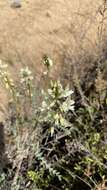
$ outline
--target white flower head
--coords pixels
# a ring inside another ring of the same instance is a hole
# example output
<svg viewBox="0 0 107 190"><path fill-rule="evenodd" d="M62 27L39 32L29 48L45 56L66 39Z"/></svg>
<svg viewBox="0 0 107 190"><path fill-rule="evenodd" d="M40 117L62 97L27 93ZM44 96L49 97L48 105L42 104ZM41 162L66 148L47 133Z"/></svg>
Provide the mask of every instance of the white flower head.
<svg viewBox="0 0 107 190"><path fill-rule="evenodd" d="M7 69L8 65L3 63L1 59L0 62L0 70L4 70Z"/></svg>
<svg viewBox="0 0 107 190"><path fill-rule="evenodd" d="M24 68L23 67L20 71L21 78L20 82L22 83L30 81L34 80L33 79L32 72L30 71L28 67Z"/></svg>

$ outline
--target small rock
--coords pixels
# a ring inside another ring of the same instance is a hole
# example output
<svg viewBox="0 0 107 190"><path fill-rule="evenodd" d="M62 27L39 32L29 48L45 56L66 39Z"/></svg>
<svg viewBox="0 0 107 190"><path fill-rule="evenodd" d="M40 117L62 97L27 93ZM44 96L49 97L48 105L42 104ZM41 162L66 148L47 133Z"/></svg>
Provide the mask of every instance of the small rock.
<svg viewBox="0 0 107 190"><path fill-rule="evenodd" d="M20 8L21 7L21 3L20 0L15 0L11 5L12 8Z"/></svg>
<svg viewBox="0 0 107 190"><path fill-rule="evenodd" d="M46 14L47 17L51 17L51 12L49 11L47 11Z"/></svg>

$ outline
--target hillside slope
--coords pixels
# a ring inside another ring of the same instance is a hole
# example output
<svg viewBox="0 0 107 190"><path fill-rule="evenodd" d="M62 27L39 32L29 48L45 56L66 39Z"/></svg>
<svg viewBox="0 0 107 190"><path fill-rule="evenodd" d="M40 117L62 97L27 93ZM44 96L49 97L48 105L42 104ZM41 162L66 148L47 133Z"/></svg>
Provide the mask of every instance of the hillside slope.
<svg viewBox="0 0 107 190"><path fill-rule="evenodd" d="M53 70L53 75L55 78L59 76L62 69L63 55L70 50L71 54L81 54L81 51L87 50L92 53L97 39L97 33L99 21L99 16L98 11L101 4L102 0L68 0L44 0L23 0L21 9L15 9L11 8L9 1L0 0L0 58L8 63L13 74L21 67L27 65L35 70L38 82L41 71L42 73L41 59L44 54L51 56L55 63L55 66ZM1 88L0 97L3 106L6 102L6 96ZM85 65L81 65L81 69ZM67 67L67 65L64 66Z"/></svg>

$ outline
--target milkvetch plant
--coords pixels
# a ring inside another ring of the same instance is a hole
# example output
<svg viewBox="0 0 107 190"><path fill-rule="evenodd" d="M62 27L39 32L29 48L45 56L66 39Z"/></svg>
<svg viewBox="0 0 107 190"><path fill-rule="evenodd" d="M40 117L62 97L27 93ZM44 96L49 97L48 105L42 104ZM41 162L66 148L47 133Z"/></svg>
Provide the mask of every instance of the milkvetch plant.
<svg viewBox="0 0 107 190"><path fill-rule="evenodd" d="M67 127L71 125L67 120L66 118L66 114L70 111L74 111L74 105L75 103L73 99L71 99L71 95L73 94L73 91L69 89L68 85L65 89L64 89L61 84L60 81L51 81L51 85L46 94L44 93L45 97L44 95L45 100L42 103L41 111L44 116L44 121L50 122L52 124L51 127L50 132L51 130L51 137L54 133L55 128L59 127Z"/></svg>
<svg viewBox="0 0 107 190"><path fill-rule="evenodd" d="M27 92L26 96L27 94L30 99L31 99L32 95L33 97L32 90L33 86L32 85L33 82L32 82L34 78L33 77L32 73L28 67L24 67L26 68L22 68L20 71L20 82L23 87L22 87L25 91L26 94Z"/></svg>

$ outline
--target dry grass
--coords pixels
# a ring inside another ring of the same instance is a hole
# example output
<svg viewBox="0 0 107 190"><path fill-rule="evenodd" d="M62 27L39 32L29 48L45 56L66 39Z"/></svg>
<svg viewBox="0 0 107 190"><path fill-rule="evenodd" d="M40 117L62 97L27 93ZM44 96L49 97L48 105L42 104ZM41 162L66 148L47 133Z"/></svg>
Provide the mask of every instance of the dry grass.
<svg viewBox="0 0 107 190"><path fill-rule="evenodd" d="M71 84L71 79L78 80L83 79L85 86L90 89L90 86L95 82L94 86L99 94L103 91L107 83L106 79L99 73L95 74L94 66L97 61L98 68L100 63L105 61L107 57L106 53L106 47L103 42L105 41L106 12L102 11L104 7L103 0L93 0L75 0L71 2L71 0L53 0L55 1L47 0L44 2L41 0L26 0L22 2L22 7L19 9L15 9L11 8L9 2L7 3L2 0L0 0L0 7L2 8L0 14L0 18L1 22L0 27L0 58L9 64L9 68L14 78L17 80L17 71L21 67L27 65L34 71L37 85L40 89L43 85L42 70L41 60L44 54L48 54L52 58L55 63L53 70L50 77L57 78L61 78L64 83L68 83L68 80ZM13 184L16 184L23 159L29 153L29 148L24 152L26 146L26 142L29 144L34 141L34 137L32 133L31 135L32 139L28 141L30 131L21 131L20 129L21 137L17 143L18 145L18 155L15 160L13 164L17 166L17 170L14 177ZM5 111L6 104L8 100L5 91L1 90L0 96L1 100L0 105L0 120L2 120L4 115ZM98 187L98 190L104 190L104 184L100 184ZM9 137L9 139L6 139L8 145L12 144L12 140L15 141ZM87 72L91 66L92 69L89 74ZM81 97L84 94L80 93ZM45 85L48 83L45 81ZM14 145L11 147L14 148ZM91 77L91 79L87 77ZM82 92L80 88L80 92ZM101 56L104 55L105 57Z"/></svg>
<svg viewBox="0 0 107 190"><path fill-rule="evenodd" d="M1 7L0 16L0 57L10 64L10 68L12 72L16 76L16 71L23 65L28 65L33 68L35 73L36 73L37 83L39 83L42 71L42 67L40 63L43 55L46 54L50 55L56 64L55 64L52 75L55 79L59 77L63 67L68 67L68 63L66 61L62 66L64 54L65 55L69 54L76 58L73 62L79 69L79 75L83 72L88 65L83 63L83 59L82 59L87 52L87 50L90 55L94 54L96 58L97 54L98 56L97 43L96 45L98 34L97 36L98 28L99 24L102 17L99 13L99 8L101 8L102 0L76 0L71 2L71 0L53 0L55 1L47 0L44 1L40 0L23 0L21 9L11 9L9 1L0 0L0 9ZM0 95L2 101L6 102L3 95ZM78 65L77 59L81 61Z"/></svg>

